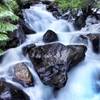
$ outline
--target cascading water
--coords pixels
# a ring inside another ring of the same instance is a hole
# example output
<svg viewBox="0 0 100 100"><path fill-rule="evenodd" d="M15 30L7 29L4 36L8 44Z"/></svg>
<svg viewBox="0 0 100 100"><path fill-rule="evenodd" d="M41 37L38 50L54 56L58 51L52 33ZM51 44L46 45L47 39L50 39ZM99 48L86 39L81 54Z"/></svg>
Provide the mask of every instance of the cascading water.
<svg viewBox="0 0 100 100"><path fill-rule="evenodd" d="M95 71L99 69L100 71L100 66L99 62L100 58L95 54L93 52L89 43L88 45L88 49L87 51L85 60L82 62L74 69L70 72L68 74L69 78L67 83L65 87L58 91L57 95L55 96L54 97L53 90L51 87L43 85L40 80L37 74L34 70L32 65L29 59L24 56L22 52L22 47L23 47L28 44L33 43L34 43L37 45L41 45L45 44L42 40L44 33L49 29L50 29L56 32L58 36L59 40L59 42L63 43L65 45L71 44L75 44L74 42L75 38L81 34L84 34L85 32L89 33L90 31L85 28L80 31L76 32L75 31L72 24L64 20L58 20L55 18L53 16L50 12L46 11L46 9L45 5L39 4L35 6L33 6L29 9L24 10L23 13L25 20L26 23L29 24L30 28L36 31L37 33L32 35L28 35L25 43L24 43L20 46L16 48L8 50L5 55L5 57L0 65L3 67L0 67L0 77L4 77L6 80L6 81L10 82L15 85L19 87L28 94L31 100L100 100L100 94L93 90L95 90L94 84L95 84L99 83L92 77L95 75ZM11 80L11 76L8 71L12 69L12 65L13 65L19 62L27 62L29 65L29 69L31 72L35 80L35 86L33 87L25 88L19 84ZM96 26L95 25L91 26L90 27ZM99 25L98 25L95 27L99 27ZM97 32L98 32L98 30L94 31ZM8 60L9 58L9 62Z"/></svg>

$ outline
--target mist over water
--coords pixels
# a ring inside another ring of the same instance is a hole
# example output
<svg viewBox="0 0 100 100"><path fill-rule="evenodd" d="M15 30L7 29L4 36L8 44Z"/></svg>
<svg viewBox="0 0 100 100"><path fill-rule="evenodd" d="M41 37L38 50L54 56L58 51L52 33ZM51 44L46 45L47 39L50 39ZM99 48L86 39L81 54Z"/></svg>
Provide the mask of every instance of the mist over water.
<svg viewBox="0 0 100 100"><path fill-rule="evenodd" d="M96 84L100 84L99 83L96 79L96 73L97 69L99 74L100 72L99 73L100 68L100 56L95 54L92 50L91 43L88 44L88 49L87 51L85 60L75 67L72 71L68 73L68 78L69 76L67 83L65 87L58 91L56 95L54 95L54 92L52 88L48 86L43 85L39 78L37 74L33 68L34 68L28 58L25 57L22 52L22 47L23 47L28 44L33 43L34 43L37 45L43 45L45 44L42 40L44 33L49 29L50 29L56 32L58 36L60 42L65 45L76 44L74 41L80 34L93 33L95 32L96 33L100 32L100 24L88 25L80 31L75 31L74 27L73 27L72 23L69 22L61 19L59 20L53 17L53 16L50 12L46 11L46 9L45 5L39 4L35 6L33 6L29 9L26 9L23 13L25 20L25 22L29 25L31 29L35 30L37 33L32 35L28 35L26 41L20 46L16 48L8 50L6 53L4 58L1 64L0 65L3 67L0 67L0 77L5 77L7 81L9 81L13 83L14 85L18 86L24 90L30 97L31 100L100 100L100 93L96 91L95 86ZM19 84L11 81L11 75L9 75L9 71L12 70L12 65L13 65L19 62L27 62L29 65L29 69L32 73L32 74L35 79L35 87L25 88Z"/></svg>

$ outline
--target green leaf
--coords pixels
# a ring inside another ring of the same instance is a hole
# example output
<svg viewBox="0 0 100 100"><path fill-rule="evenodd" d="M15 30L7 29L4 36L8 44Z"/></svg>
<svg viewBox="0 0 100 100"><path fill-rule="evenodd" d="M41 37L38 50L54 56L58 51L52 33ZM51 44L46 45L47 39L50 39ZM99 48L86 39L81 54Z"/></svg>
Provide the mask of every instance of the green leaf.
<svg viewBox="0 0 100 100"><path fill-rule="evenodd" d="M4 5L0 5L0 19L4 18L8 18L8 17L13 21L15 21L19 19L19 17L17 16L5 6Z"/></svg>
<svg viewBox="0 0 100 100"><path fill-rule="evenodd" d="M18 27L15 25L11 24L7 22L0 22L0 32L4 32L5 33L8 31L12 31L16 29Z"/></svg>
<svg viewBox="0 0 100 100"><path fill-rule="evenodd" d="M5 34L0 34L0 43L1 41L5 41L9 40L8 36Z"/></svg>

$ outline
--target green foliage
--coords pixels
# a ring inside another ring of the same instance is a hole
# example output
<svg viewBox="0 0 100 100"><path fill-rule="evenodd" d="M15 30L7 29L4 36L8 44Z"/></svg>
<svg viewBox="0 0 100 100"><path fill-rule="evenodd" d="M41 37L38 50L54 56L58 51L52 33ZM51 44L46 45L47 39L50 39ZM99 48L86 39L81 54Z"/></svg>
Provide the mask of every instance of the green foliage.
<svg viewBox="0 0 100 100"><path fill-rule="evenodd" d="M18 27L12 24L7 22L0 22L0 32L8 33L6 32L11 31L12 31L16 29Z"/></svg>
<svg viewBox="0 0 100 100"><path fill-rule="evenodd" d="M16 1L17 0L4 0L5 5L10 11L15 12L17 10L18 10L19 7Z"/></svg>
<svg viewBox="0 0 100 100"><path fill-rule="evenodd" d="M7 34L9 30L10 32L16 29L18 27L15 25L11 23L14 22L18 21L19 17L14 13L17 12L18 8L18 6L16 2L16 0L3 0L3 3L0 4L0 53L4 52L3 51L3 48L1 47L5 47L7 43L7 42L9 39L8 34Z"/></svg>
<svg viewBox="0 0 100 100"><path fill-rule="evenodd" d="M83 8L85 8L89 5L93 6L91 7L96 7L98 4L100 7L100 1L97 1L97 2L94 0L55 0L55 4L56 2L62 10L64 10L68 8L74 9L75 8L80 8L78 9Z"/></svg>
<svg viewBox="0 0 100 100"><path fill-rule="evenodd" d="M5 46L8 40L9 40L8 36L4 33L0 33L0 54L3 53L2 46Z"/></svg>
<svg viewBox="0 0 100 100"><path fill-rule="evenodd" d="M13 21L15 21L19 19L18 16L17 16L10 10L9 10L7 6L3 5L0 4L0 19L4 18L2 19L6 18L4 19L8 18Z"/></svg>

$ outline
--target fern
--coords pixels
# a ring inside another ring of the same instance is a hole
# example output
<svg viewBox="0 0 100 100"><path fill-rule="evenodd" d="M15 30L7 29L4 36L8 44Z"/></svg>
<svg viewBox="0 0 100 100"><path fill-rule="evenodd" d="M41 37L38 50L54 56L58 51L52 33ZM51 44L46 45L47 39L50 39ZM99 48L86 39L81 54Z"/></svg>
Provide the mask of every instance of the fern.
<svg viewBox="0 0 100 100"><path fill-rule="evenodd" d="M0 22L0 32L8 33L6 32L8 31L12 31L16 29L17 27L17 26L7 22Z"/></svg>

